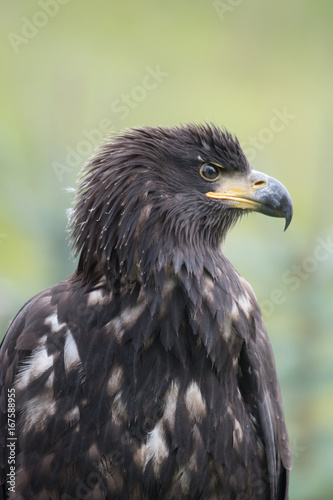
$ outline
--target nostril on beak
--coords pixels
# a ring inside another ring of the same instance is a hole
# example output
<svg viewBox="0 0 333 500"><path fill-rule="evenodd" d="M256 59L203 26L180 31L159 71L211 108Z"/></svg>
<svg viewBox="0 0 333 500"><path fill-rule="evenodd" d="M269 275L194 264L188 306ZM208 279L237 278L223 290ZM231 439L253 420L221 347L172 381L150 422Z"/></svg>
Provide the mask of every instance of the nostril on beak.
<svg viewBox="0 0 333 500"><path fill-rule="evenodd" d="M265 186L266 184L267 186L267 182L266 182L263 180L259 180L255 182L253 186L254 186L254 188L258 189Z"/></svg>

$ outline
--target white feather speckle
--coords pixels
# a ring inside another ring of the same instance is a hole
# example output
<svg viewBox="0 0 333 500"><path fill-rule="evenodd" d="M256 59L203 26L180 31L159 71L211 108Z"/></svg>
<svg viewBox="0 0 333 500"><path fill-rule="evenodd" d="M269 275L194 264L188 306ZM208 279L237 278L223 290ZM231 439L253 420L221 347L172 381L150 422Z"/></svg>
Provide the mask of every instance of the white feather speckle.
<svg viewBox="0 0 333 500"><path fill-rule="evenodd" d="M165 440L163 429L163 425L160 420L149 434L145 449L146 458L145 463L146 465L151 458L153 461L153 468L156 475L158 474L163 461L168 457L169 451L167 446Z"/></svg>
<svg viewBox="0 0 333 500"><path fill-rule="evenodd" d="M164 414L163 415L163 421L164 419L168 423L171 430L173 430L175 421L175 417L177 405L179 389L179 384L175 383L177 382L172 382L166 398Z"/></svg>
<svg viewBox="0 0 333 500"><path fill-rule="evenodd" d="M52 392L48 391L40 394L34 398L26 402L22 416L22 420L21 424L26 433L33 427L38 429L43 430L47 424L50 418L55 414L57 407Z"/></svg>
<svg viewBox="0 0 333 500"><path fill-rule="evenodd" d="M248 316L249 316L252 310L252 304L248 295L249 294L240 294L237 299L239 306L240 309Z"/></svg>
<svg viewBox="0 0 333 500"><path fill-rule="evenodd" d="M37 378L50 368L53 364L54 359L53 355L48 355L46 348L44 347L39 347L34 351L32 355L25 360L21 370L18 375L16 382L16 387L20 390L24 389L31 381Z"/></svg>
<svg viewBox="0 0 333 500"><path fill-rule="evenodd" d="M117 393L121 387L123 381L124 373L122 367L119 365L115 365L112 369L107 385L107 394L111 397Z"/></svg>
<svg viewBox="0 0 333 500"><path fill-rule="evenodd" d="M59 324L57 315L56 313L49 316L45 319L45 324L49 326L54 333L59 332L62 328L66 327L66 324L64 323Z"/></svg>
<svg viewBox="0 0 333 500"><path fill-rule="evenodd" d="M234 416L234 423L233 440L234 446L236 446L242 442L243 438L243 431L241 427L240 423Z"/></svg>
<svg viewBox="0 0 333 500"><path fill-rule="evenodd" d="M206 404L204 400L199 387L197 383L193 381L188 387L185 396L185 403L189 416L192 421L201 421L206 415Z"/></svg>
<svg viewBox="0 0 333 500"><path fill-rule="evenodd" d="M123 335L126 329L134 325L146 307L146 303L140 303L133 307L129 307L125 309L120 315L110 321L106 326L107 328L111 328L114 334L119 341L121 341Z"/></svg>
<svg viewBox="0 0 333 500"><path fill-rule="evenodd" d="M80 359L77 347L77 345L70 330L68 330L66 334L66 337L64 349L64 361L65 369L67 373L72 369L77 366L80 362Z"/></svg>
<svg viewBox="0 0 333 500"><path fill-rule="evenodd" d="M70 426L74 425L80 418L80 411L78 406L75 406L75 407L68 411L64 414L64 419L68 422Z"/></svg>

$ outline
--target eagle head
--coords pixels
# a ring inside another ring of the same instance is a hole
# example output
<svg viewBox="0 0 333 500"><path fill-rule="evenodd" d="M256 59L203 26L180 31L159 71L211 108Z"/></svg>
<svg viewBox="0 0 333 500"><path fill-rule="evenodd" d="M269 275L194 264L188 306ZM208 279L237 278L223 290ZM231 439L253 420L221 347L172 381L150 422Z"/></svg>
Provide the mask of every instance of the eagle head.
<svg viewBox="0 0 333 500"><path fill-rule="evenodd" d="M76 253L80 253L79 269L87 279L100 271L112 284L121 276L125 280L134 278L146 282L152 275L156 275L181 252L186 262L186 253L191 256L188 260L200 267L200 262L208 252L217 249L229 229L245 211L254 211L276 217L284 217L288 226L292 217L292 204L290 195L282 184L271 177L251 169L237 138L216 126L187 124L183 126L168 128L136 128L120 133L102 147L97 155L83 170L71 221L71 230Z"/></svg>

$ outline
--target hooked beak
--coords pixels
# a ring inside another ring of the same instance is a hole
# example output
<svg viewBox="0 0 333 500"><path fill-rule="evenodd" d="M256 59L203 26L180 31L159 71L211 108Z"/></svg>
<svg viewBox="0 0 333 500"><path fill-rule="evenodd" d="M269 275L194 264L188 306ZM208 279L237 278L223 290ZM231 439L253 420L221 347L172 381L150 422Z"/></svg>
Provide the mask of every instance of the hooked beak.
<svg viewBox="0 0 333 500"><path fill-rule="evenodd" d="M216 184L217 190L206 193L209 198L228 201L228 207L233 208L244 209L259 212L269 216L285 218L285 231L291 222L293 211L293 207L290 195L286 189L279 181L260 172L253 170L247 177L238 174L230 175L227 179L224 175L223 180Z"/></svg>

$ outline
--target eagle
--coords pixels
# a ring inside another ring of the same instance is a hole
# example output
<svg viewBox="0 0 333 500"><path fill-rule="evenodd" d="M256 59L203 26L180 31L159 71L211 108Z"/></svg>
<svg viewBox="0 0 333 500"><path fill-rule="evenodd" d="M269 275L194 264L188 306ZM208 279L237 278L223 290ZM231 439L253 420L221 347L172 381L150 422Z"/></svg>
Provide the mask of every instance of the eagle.
<svg viewBox="0 0 333 500"><path fill-rule="evenodd" d="M116 134L105 143L82 171L70 215L70 232L78 264L74 273L62 282L41 292L26 303L11 323L2 343L0 353L0 416L1 422L0 499L71 500L133 499L286 500L292 461L273 352L253 290L234 268L222 252L221 245L229 229L246 213L255 211L274 217L283 217L287 228L291 220L293 208L290 194L280 182L251 168L237 138L225 129L210 123L190 124L171 127L137 127Z"/></svg>

